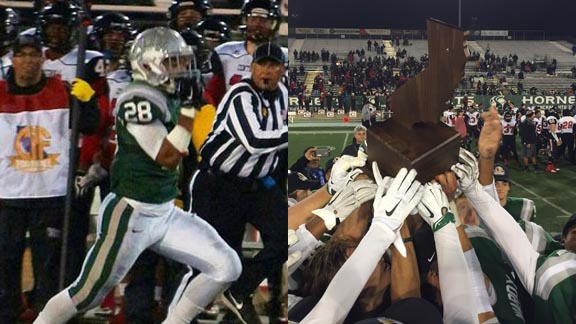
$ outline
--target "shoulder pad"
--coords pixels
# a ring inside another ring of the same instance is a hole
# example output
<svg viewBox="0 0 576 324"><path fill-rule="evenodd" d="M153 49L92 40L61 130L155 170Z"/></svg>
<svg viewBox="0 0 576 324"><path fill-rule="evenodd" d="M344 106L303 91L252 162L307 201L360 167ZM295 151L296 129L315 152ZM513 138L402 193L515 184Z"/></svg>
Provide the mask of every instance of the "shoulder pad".
<svg viewBox="0 0 576 324"><path fill-rule="evenodd" d="M232 42L227 42L220 45L215 48L214 51L219 55L227 55L235 57L243 56L244 55L248 55L248 54L245 47L244 41L230 41Z"/></svg>
<svg viewBox="0 0 576 324"><path fill-rule="evenodd" d="M165 95L160 91L152 87L145 85L132 83L128 86L118 98L113 113L114 116L121 120L138 123L149 123L156 119L160 119L163 123L171 120L171 114L168 108L167 99ZM129 109L134 111L126 113ZM148 102L144 105L142 102ZM123 109L126 114L123 114Z"/></svg>

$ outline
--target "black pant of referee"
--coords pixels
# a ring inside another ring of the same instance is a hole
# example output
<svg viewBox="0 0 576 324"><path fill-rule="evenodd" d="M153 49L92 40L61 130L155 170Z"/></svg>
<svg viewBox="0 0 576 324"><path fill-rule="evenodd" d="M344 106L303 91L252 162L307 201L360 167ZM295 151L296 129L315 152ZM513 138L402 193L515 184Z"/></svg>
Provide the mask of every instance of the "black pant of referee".
<svg viewBox="0 0 576 324"><path fill-rule="evenodd" d="M191 209L214 227L221 236L241 257L243 268L242 273L238 280L231 286L230 291L235 298L250 303L250 296L264 279L279 273L281 268L287 257L286 241L287 225L287 204L286 197L282 192L278 185L267 187L257 179L249 179L220 174L209 169L201 169L193 176ZM247 223L254 226L260 233L264 247L254 258L242 258L242 243Z"/></svg>

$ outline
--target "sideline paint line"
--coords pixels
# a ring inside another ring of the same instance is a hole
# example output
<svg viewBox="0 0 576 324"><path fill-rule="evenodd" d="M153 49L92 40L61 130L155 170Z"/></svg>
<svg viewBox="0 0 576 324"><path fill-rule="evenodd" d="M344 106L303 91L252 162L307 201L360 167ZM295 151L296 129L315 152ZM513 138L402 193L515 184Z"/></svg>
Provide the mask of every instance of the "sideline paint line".
<svg viewBox="0 0 576 324"><path fill-rule="evenodd" d="M345 149L346 145L348 142L349 133L346 133L346 134L343 144L341 152Z"/></svg>
<svg viewBox="0 0 576 324"><path fill-rule="evenodd" d="M516 186L517 186L543 201L556 209L564 213L569 216L571 213L555 204L551 202L547 199L539 195L533 191L515 181L511 180L510 181Z"/></svg>

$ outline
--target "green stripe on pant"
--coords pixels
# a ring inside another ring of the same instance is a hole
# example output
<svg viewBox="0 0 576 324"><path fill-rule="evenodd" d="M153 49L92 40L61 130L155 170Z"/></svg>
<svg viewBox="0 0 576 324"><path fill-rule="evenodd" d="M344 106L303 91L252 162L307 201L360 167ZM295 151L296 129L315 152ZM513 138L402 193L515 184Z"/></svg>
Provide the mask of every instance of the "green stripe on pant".
<svg viewBox="0 0 576 324"><path fill-rule="evenodd" d="M74 303L79 311L91 304L108 279L110 275L126 233L128 228L130 217L133 212L133 208L127 204L127 202L119 197L114 197L106 207L102 216L102 230L96 241L94 248L90 251L84 268L79 281L70 288L69 292Z"/></svg>

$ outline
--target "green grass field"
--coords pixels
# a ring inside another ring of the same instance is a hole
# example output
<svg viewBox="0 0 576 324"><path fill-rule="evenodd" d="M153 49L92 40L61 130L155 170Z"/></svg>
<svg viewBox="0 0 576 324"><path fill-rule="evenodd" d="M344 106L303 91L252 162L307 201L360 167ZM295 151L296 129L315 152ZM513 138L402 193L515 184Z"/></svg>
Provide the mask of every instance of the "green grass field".
<svg viewBox="0 0 576 324"><path fill-rule="evenodd" d="M534 221L544 227L547 231L555 233L561 232L563 226L570 215L576 211L576 167L560 160L555 166L562 169L555 174L546 172L542 173L524 172L517 167L515 162L511 162L509 168L511 175L512 183L511 196L528 198L534 200L537 210L537 217ZM332 157L339 156L344 147L352 142L354 126L358 123L343 124L333 123L323 123L319 120L313 122L289 124L289 166L300 157L307 146L328 146L333 148ZM322 158L323 168L328 158ZM540 166L545 167L544 161Z"/></svg>

